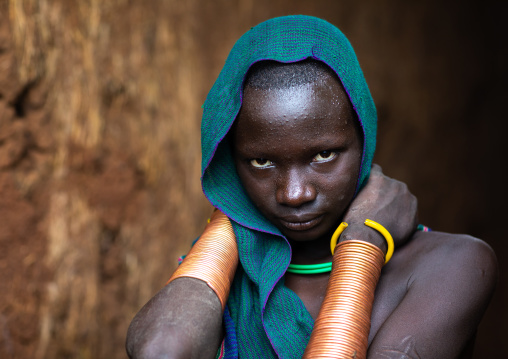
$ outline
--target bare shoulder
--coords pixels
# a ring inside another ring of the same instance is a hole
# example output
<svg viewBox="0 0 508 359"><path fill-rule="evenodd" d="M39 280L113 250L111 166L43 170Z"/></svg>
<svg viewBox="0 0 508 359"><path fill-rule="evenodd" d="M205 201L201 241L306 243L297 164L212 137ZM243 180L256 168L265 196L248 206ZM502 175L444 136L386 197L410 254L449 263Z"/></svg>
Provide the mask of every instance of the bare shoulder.
<svg viewBox="0 0 508 359"><path fill-rule="evenodd" d="M413 291L421 294L438 290L439 295L443 302L447 299L453 300L457 308L469 308L483 313L495 288L498 274L498 267L495 253L487 243L477 238L468 235L439 232L418 232L405 248L403 248L395 263L395 267L402 265L408 269L407 292Z"/></svg>
<svg viewBox="0 0 508 359"><path fill-rule="evenodd" d="M457 358L462 356L472 342L478 325L488 305L497 281L497 261L493 250L483 241L467 235L461 235L438 232L417 232L405 246L401 247L393 257L391 262L385 266L376 293L376 300L374 304L370 353L369 357L378 357L392 358L387 353L396 353L413 358Z"/></svg>
<svg viewBox="0 0 508 359"><path fill-rule="evenodd" d="M392 284L397 283L400 291L406 293L412 290L423 290L446 285L451 292L455 287L465 288L469 288L471 295L475 294L479 296L491 294L496 284L498 271L496 255L490 246L480 239L465 234L454 234L432 231L434 232L417 232L407 244L396 251L391 261L383 270L382 282L387 280Z"/></svg>
<svg viewBox="0 0 508 359"><path fill-rule="evenodd" d="M453 280L470 278L469 275L479 276L483 278L482 282L485 286L494 285L497 277L497 260L494 252L490 246L485 242L477 238L468 235L460 234L453 234L441 232L417 232L414 237L402 251L401 255L398 259L400 263L409 262L413 263L412 269L414 278L439 275L441 278L448 277Z"/></svg>

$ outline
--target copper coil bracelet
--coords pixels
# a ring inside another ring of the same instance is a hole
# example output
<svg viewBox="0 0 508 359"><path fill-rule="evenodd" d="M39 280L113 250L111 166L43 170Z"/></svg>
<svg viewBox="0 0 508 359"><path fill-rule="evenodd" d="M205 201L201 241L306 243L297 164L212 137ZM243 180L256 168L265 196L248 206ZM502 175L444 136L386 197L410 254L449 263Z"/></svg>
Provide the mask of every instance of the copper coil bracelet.
<svg viewBox="0 0 508 359"><path fill-rule="evenodd" d="M221 303L223 311L227 301L230 289L238 263L238 250L234 232L228 217L217 209L213 214L203 233L183 261L178 267L167 283L169 283L177 278L188 277L199 279L205 282L217 295Z"/></svg>
<svg viewBox="0 0 508 359"><path fill-rule="evenodd" d="M326 294L303 358L355 358L359 359L366 358L371 315L375 289L384 263L384 253L376 246L367 242L358 240L348 240L338 244L335 249L335 253L333 257L333 265Z"/></svg>

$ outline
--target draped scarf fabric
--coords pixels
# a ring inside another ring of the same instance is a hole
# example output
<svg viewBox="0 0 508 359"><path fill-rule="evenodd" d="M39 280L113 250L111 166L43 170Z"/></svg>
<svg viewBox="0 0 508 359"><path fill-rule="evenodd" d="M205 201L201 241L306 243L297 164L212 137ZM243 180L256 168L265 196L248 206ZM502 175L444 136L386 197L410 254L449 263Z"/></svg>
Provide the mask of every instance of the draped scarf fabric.
<svg viewBox="0 0 508 359"><path fill-rule="evenodd" d="M226 136L241 108L243 83L247 70L258 61L273 60L285 63L295 62L310 58L322 61L335 71L349 97L363 130L363 158L357 186L357 192L368 178L376 141L377 117L374 103L352 47L341 31L326 21L310 16L297 15L275 18L264 22L252 28L239 39L232 49L220 74L205 101L201 127L202 141L202 188L208 200L230 218L237 238L240 262L230 294L225 315L225 323L227 334L226 357L255 358L301 358L313 327L313 320L296 294L284 286L284 275L291 259L291 246L275 226L266 220L250 201L237 175L230 146Z"/></svg>

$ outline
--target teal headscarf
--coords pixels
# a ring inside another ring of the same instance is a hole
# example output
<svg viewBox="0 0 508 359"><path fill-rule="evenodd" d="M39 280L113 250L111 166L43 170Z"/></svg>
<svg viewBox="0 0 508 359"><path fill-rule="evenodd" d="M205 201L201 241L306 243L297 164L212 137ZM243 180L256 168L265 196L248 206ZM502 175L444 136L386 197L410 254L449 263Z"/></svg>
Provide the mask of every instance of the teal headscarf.
<svg viewBox="0 0 508 359"><path fill-rule="evenodd" d="M231 127L240 109L242 102L243 81L250 67L258 61L273 60L286 63L295 62L310 58L322 61L335 71L342 83L356 112L363 131L363 157L357 187L358 191L368 178L375 148L377 124L376 108L352 47L340 30L326 21L314 17L298 15L275 18L261 23L244 34L233 47L219 76L205 100L201 129L202 137L202 184L204 193L212 204L230 218L237 238L240 262L231 291L227 307L234 324L239 356L243 358L300 358L310 337L313 325L313 320L296 294L284 286L284 275L291 259L291 247L276 227L265 219L250 201L237 175L230 146L223 140Z"/></svg>

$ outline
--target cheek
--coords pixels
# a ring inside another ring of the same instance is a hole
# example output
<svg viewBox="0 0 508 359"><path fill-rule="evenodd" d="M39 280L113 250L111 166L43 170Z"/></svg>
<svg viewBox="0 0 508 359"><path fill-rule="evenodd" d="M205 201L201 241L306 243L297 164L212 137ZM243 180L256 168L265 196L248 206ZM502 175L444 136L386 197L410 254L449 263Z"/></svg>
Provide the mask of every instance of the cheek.
<svg viewBox="0 0 508 359"><path fill-rule="evenodd" d="M273 197L273 190L269 184L272 183L268 180L261 180L255 177L248 168L242 164L237 164L237 172L240 179L241 183L249 198L253 202L255 206L263 212L263 209L268 207L269 200L272 195Z"/></svg>
<svg viewBox="0 0 508 359"><path fill-rule="evenodd" d="M356 179L353 175L341 174L331 178L328 184L322 187L323 188L322 193L326 194L327 200L332 206L342 208L348 205L353 198L355 189Z"/></svg>
<svg viewBox="0 0 508 359"><path fill-rule="evenodd" d="M262 186L258 183L254 183L248 187L244 185L244 187L249 198L254 205L260 212L264 216L267 218L271 218L276 206L274 198L275 198L271 191L264 186Z"/></svg>
<svg viewBox="0 0 508 359"><path fill-rule="evenodd" d="M352 200L356 189L356 185L358 178L360 164L355 153L353 156L351 156L352 161L345 161L331 173L327 177L327 181L322 184L322 193L326 194L327 202L329 203L338 210L347 207Z"/></svg>

